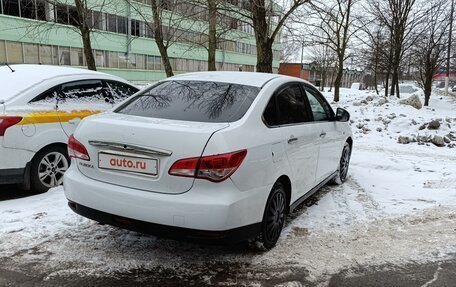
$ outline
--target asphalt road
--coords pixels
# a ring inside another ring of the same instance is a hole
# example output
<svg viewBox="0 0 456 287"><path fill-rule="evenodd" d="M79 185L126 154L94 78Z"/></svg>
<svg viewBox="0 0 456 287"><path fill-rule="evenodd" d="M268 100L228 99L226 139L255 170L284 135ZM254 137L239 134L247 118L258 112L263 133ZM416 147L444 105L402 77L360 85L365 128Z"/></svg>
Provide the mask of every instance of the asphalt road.
<svg viewBox="0 0 456 287"><path fill-rule="evenodd" d="M25 265L22 271L11 271L3 266L6 262L0 263L0 286L165 286L290 286L335 286L339 287L350 286L394 286L401 287L420 286L424 287L439 286L456 286L456 257L445 261L422 264L410 264L403 266L388 265L380 266L365 266L357 269L343 270L321 281L317 279L310 282L308 278L309 274L306 269L296 270L290 270L285 266L278 266L273 269L259 269L253 270L246 266L231 265L227 266L207 266L206 272L217 272L217 276L208 283L205 279L205 274L197 272L192 276L181 277L180 270L159 268L152 270L143 270L139 269L128 273L121 273L104 277L81 274L68 277L54 277L45 281L46 274L34 274L28 273L29 268ZM288 275L279 279L267 275L287 271Z"/></svg>

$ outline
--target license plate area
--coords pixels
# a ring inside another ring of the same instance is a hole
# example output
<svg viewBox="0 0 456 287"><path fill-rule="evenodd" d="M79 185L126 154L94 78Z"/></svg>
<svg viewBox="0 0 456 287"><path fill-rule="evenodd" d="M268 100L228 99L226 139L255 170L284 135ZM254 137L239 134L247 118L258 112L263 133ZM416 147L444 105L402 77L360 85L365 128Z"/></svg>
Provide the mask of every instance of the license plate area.
<svg viewBox="0 0 456 287"><path fill-rule="evenodd" d="M157 176L159 163L157 159L145 156L138 156L129 154L108 152L109 151L100 151L98 154L98 167L101 169L112 170L130 173L152 176Z"/></svg>

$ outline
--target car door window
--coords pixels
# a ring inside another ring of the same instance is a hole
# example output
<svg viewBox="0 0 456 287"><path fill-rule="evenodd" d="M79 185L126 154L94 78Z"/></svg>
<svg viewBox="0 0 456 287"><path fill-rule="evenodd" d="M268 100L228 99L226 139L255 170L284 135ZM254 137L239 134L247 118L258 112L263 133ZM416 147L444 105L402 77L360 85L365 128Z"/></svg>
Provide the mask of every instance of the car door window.
<svg viewBox="0 0 456 287"><path fill-rule="evenodd" d="M135 93L139 91L139 89L121 82L113 81L106 81L107 85L108 88L112 96L114 103L116 103L122 101L126 99Z"/></svg>
<svg viewBox="0 0 456 287"><path fill-rule="evenodd" d="M263 115L264 120L268 126L273 126L306 122L310 120L306 107L306 103L298 84L283 88L271 98L267 105Z"/></svg>
<svg viewBox="0 0 456 287"><path fill-rule="evenodd" d="M101 80L85 80L83 81L79 81L63 84L62 84L61 88L61 92L62 100L66 103L95 103L112 102L112 98L106 87Z"/></svg>
<svg viewBox="0 0 456 287"><path fill-rule="evenodd" d="M30 101L29 103L56 103L57 98L58 94L58 87L54 87L44 92Z"/></svg>
<svg viewBox="0 0 456 287"><path fill-rule="evenodd" d="M307 97L309 101L313 116L315 122L316 121L327 121L331 120L332 116L331 108L321 94L320 94L315 90L311 88L306 86L305 88Z"/></svg>

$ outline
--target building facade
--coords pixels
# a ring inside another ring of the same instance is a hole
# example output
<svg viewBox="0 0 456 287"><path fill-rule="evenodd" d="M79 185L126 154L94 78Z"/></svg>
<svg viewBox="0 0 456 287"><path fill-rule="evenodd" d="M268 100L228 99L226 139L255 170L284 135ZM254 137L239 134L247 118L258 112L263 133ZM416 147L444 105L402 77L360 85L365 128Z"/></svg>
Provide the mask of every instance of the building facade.
<svg viewBox="0 0 456 287"><path fill-rule="evenodd" d="M0 0L0 64L5 63L13 64L20 63L63 65L69 66L84 67L86 64L81 37L77 24L78 15L73 0L62 1L36 0ZM92 28L91 41L98 70L120 76L131 81L156 81L165 77L163 66L151 27L152 11L149 0L89 0L87 21ZM166 40L171 43L168 52L174 72L177 73L207 70L207 12L204 7L188 4L184 1L161 0L166 3L162 16ZM254 31L248 22L219 12L217 24L223 31L223 35L219 36L216 56L217 70L232 71L254 71L256 63L256 51ZM280 43L274 45L274 71L278 71L280 54ZM174 15L182 15L180 23L173 23Z"/></svg>

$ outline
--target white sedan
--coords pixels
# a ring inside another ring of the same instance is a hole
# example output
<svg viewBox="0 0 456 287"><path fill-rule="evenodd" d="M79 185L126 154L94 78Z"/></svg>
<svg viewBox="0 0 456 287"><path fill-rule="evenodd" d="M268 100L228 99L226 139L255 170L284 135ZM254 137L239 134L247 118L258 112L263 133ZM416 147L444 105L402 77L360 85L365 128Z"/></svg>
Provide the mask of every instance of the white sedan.
<svg viewBox="0 0 456 287"><path fill-rule="evenodd" d="M120 78L106 74L87 70L56 66L36 65L0 66L0 184L20 184L26 189L31 189L37 193L45 192L50 188L62 183L64 173L68 168L70 161L68 157L66 144L69 136L73 133L82 118L112 108L116 103L125 99L139 90Z"/></svg>
<svg viewBox="0 0 456 287"><path fill-rule="evenodd" d="M347 111L340 109L335 113L322 95L310 84L300 79L272 74L231 72L204 72L181 75L169 78L145 89L109 112L84 119L69 141L68 146L72 164L64 177L64 190L70 206L76 213L100 222L138 231L175 237L196 239L205 238L231 242L254 238L267 249L273 248L279 238L286 215L329 180L341 184L346 179L352 145L352 135L348 124L349 116Z"/></svg>

